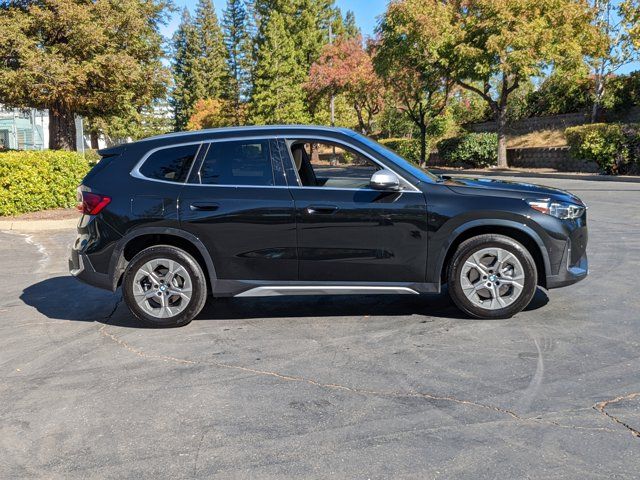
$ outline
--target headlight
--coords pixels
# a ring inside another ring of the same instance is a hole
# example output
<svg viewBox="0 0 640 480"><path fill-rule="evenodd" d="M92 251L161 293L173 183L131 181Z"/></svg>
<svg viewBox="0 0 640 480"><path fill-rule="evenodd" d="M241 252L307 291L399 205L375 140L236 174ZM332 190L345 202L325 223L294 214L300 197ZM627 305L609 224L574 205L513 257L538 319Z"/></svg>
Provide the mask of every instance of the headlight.
<svg viewBox="0 0 640 480"><path fill-rule="evenodd" d="M527 202L533 209L560 219L576 219L582 216L586 209L585 207L571 203L559 202L555 202L548 199L544 199L542 200L527 200Z"/></svg>

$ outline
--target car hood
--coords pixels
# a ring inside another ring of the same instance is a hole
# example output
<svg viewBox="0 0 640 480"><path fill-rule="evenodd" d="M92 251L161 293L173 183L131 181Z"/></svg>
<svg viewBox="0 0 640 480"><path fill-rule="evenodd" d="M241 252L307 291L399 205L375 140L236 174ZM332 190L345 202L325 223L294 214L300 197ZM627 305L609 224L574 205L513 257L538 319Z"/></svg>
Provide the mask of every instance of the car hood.
<svg viewBox="0 0 640 480"><path fill-rule="evenodd" d="M479 194L528 198L549 198L560 201L570 202L583 205L583 202L576 196L568 192L555 188L533 184L516 182L487 178L445 177L445 184L453 191L460 194L475 195Z"/></svg>

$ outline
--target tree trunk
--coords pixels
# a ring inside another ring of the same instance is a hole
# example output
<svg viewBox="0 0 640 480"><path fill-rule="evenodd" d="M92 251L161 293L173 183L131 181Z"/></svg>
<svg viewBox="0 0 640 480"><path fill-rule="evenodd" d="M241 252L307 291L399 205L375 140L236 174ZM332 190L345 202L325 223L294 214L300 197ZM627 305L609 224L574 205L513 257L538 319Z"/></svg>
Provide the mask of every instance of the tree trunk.
<svg viewBox="0 0 640 480"><path fill-rule="evenodd" d="M427 127L424 122L420 126L420 161L419 166L423 169L426 165L426 149L427 143L426 139L427 133Z"/></svg>
<svg viewBox="0 0 640 480"><path fill-rule="evenodd" d="M60 103L57 103L49 109L49 148L53 150L70 150L75 151L77 147L75 122L74 115L68 108Z"/></svg>
<svg viewBox="0 0 640 480"><path fill-rule="evenodd" d="M497 114L497 119L498 153L497 166L499 168L508 168L507 155L507 141L506 137L507 119L507 112L506 105L499 107Z"/></svg>
<svg viewBox="0 0 640 480"><path fill-rule="evenodd" d="M98 150L99 148L99 135L97 131L91 131L90 133L90 137L91 149L94 150Z"/></svg>
<svg viewBox="0 0 640 480"><path fill-rule="evenodd" d="M358 103L354 101L354 108L356 112L360 131L363 135L367 135L368 133L366 127L365 121L363 116L362 109Z"/></svg>
<svg viewBox="0 0 640 480"><path fill-rule="evenodd" d="M604 79L601 74L597 74L596 77L595 84L594 101L592 109L591 118L591 123L597 123L599 118L602 98L604 94Z"/></svg>

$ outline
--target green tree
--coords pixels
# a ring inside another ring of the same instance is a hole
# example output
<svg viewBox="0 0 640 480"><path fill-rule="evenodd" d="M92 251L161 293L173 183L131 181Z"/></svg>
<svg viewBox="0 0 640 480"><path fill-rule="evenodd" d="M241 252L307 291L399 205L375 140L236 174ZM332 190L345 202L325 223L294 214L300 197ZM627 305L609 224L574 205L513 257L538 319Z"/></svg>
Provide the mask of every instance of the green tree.
<svg viewBox="0 0 640 480"><path fill-rule="evenodd" d="M640 0L624 0L621 5L621 13L625 22L625 28L627 37L636 50L636 51L640 50Z"/></svg>
<svg viewBox="0 0 640 480"><path fill-rule="evenodd" d="M333 0L255 0L255 8L259 24L259 31L257 37L258 46L264 42L265 34L264 28L273 14L277 13L281 16L285 30L294 42L296 55L300 66L302 82L308 72L311 65L319 56L322 48L329 40L329 25L334 26L334 34L339 35L342 29L342 18L339 11L333 4Z"/></svg>
<svg viewBox="0 0 640 480"><path fill-rule="evenodd" d="M344 22L343 20L344 26L344 31L343 36L347 38L355 38L362 35L360 29L357 25L355 16L354 11L348 10L345 15Z"/></svg>
<svg viewBox="0 0 640 480"><path fill-rule="evenodd" d="M592 124L598 120L600 111L608 86L608 82L620 68L630 63L634 58L637 52L634 46L632 36L628 33L632 32L634 25L625 14L631 10L625 10L629 3L625 2L621 3L611 0L591 0L594 13L593 23L600 34L598 44L593 55L588 55L587 60L594 80L593 99L591 117Z"/></svg>
<svg viewBox="0 0 640 480"><path fill-rule="evenodd" d="M498 138L498 167L507 167L506 146L506 134L509 98L522 82L532 77L542 75L545 70L554 65L567 69L580 64L597 40L598 36L591 22L593 15L586 0L476 0L447 3L451 13L448 17L449 23L445 33L447 37L442 57L452 69L459 85L478 94L490 106L497 124ZM429 20L414 14L411 22L424 39L433 34ZM407 3L420 4L412 0Z"/></svg>
<svg viewBox="0 0 640 480"><path fill-rule="evenodd" d="M199 91L198 99L223 97L228 79L226 61L226 50L222 32L212 0L198 0L195 13L194 24L199 40L199 60L196 72L198 85L202 92Z"/></svg>
<svg viewBox="0 0 640 480"><path fill-rule="evenodd" d="M173 66L174 88L172 92L172 104L174 111L176 129L181 130L185 128L189 119L194 112L194 107L198 100L210 98L220 98L225 95L228 82L226 62L226 51L221 30L212 0L199 0L196 8L195 17L191 17L187 9L183 11L182 20L173 38Z"/></svg>
<svg viewBox="0 0 640 480"><path fill-rule="evenodd" d="M92 118L114 117L128 119L155 99L164 95L168 79L167 73L161 62L163 54L159 27L166 19L169 4L164 0L121 0L117 2L88 2L81 0L43 0L38 2L6 1L0 7L0 103L10 106L23 108L32 107L49 110L50 149L76 149L75 115L80 115Z"/></svg>
<svg viewBox="0 0 640 480"><path fill-rule="evenodd" d="M294 41L286 29L282 14L277 11L272 11L269 16L268 21L262 25L263 30L262 34L263 38L258 53L258 62L256 66L254 88L251 105L250 118L254 124L270 124L279 123L286 124L307 122L309 118L305 103L305 97L302 85L302 74Z"/></svg>
<svg viewBox="0 0 640 480"><path fill-rule="evenodd" d="M227 52L227 67L229 72L226 98L230 100L235 113L235 124L240 125L243 121L241 114L243 105L249 97L251 92L252 40L249 35L247 11L242 0L229 0L224 13L223 24L223 30L224 40Z"/></svg>
<svg viewBox="0 0 640 480"><path fill-rule="evenodd" d="M436 1L409 0L391 3L378 28L379 39L374 59L376 68L379 74L385 81L396 102L411 120L419 131L420 151L419 163L421 167L426 164L427 150L427 134L431 125L446 109L453 83L440 53L447 38L447 29L449 12L446 5Z"/></svg>
<svg viewBox="0 0 640 480"><path fill-rule="evenodd" d="M143 107L134 115L127 117L93 117L85 125L85 129L90 135L92 149L97 149L99 136L103 135L109 145L128 138L137 140L151 136L167 133L173 130L173 120L170 107L166 98L160 98L155 100L148 106Z"/></svg>
<svg viewBox="0 0 640 480"><path fill-rule="evenodd" d="M199 45L197 32L187 8L182 11L182 19L173 37L172 43L173 45L172 68L174 87L171 93L170 103L174 113L175 130L183 130L186 126L188 121L193 112L196 102L204 96L204 92L199 87L199 80L197 72L199 68Z"/></svg>

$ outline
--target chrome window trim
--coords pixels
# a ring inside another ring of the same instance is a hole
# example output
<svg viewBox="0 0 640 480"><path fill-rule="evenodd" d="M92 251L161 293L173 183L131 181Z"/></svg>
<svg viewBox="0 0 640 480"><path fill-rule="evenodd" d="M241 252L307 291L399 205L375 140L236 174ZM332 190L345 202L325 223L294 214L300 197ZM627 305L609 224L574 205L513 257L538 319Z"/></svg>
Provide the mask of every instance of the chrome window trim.
<svg viewBox="0 0 640 480"><path fill-rule="evenodd" d="M283 137L284 142L311 140L317 139L347 147L357 152L370 161L382 168L393 172L400 180L413 189L414 190L407 190L403 189L398 192L405 193L422 193L420 190L393 169L383 164L358 147L342 140L332 138L319 135L313 135L308 137L302 136L297 138ZM289 188L296 189L313 189L336 190L361 191L375 191L380 192L383 190L379 190L363 187L365 188L350 188L307 186L297 185L299 186L289 186ZM289 156L289 161L293 164L293 160L289 146L287 144L287 149ZM300 182L298 172L296 172L296 176Z"/></svg>
<svg viewBox="0 0 640 480"><path fill-rule="evenodd" d="M291 140L295 141L295 138L286 138L276 135L262 135L258 136L239 137L215 139L196 141L159 146L148 151L134 167L130 173L132 177L148 181L170 184L171 185L185 185L201 187L218 188L265 188L288 189L308 189L350 191L364 191L381 192L383 191L364 187L362 188L350 188L286 185L245 185L235 184L220 185L196 183L178 182L173 182L166 180L156 179L144 176L140 171L140 169L149 157L157 151L173 148L192 145L200 145L193 160L187 181L190 176L195 163L203 148L208 147L213 143L233 141L256 140ZM356 151L380 167L391 171L395 174L404 182L414 190L401 190L400 193L422 193L419 189L412 184L394 170L374 159L368 154L361 149L344 141L320 135L313 135L308 137L299 137L298 140L311 139L316 139L334 143L348 147ZM289 161L293 162L290 150L287 145L287 149L289 156Z"/></svg>
<svg viewBox="0 0 640 480"><path fill-rule="evenodd" d="M206 187L256 188L288 188L288 186L272 185L220 185L208 184L188 183L187 181L193 172L191 172L203 148L209 148L210 144L226 141L261 140L277 140L277 137L273 135L261 135L263 136L240 137L218 139L204 140L166 145L160 146L150 150L144 154L142 158L134 167L130 173L131 176L143 180L155 182L165 183L173 185L184 185ZM152 154L161 150L185 146L200 145L192 163L187 179L183 182L175 182L147 177L140 172L140 169Z"/></svg>
<svg viewBox="0 0 640 480"><path fill-rule="evenodd" d="M144 180L170 184L173 185L185 185L191 173L194 164L198 158L204 144L204 141L193 141L195 142L190 142L167 145L160 146L150 150L143 155L142 159L138 162L136 164L129 174L133 177ZM192 145L199 145L199 147L195 154L187 176L184 182L174 182L166 180L150 178L144 175L140 172L141 168L151 155L161 150L182 147Z"/></svg>

